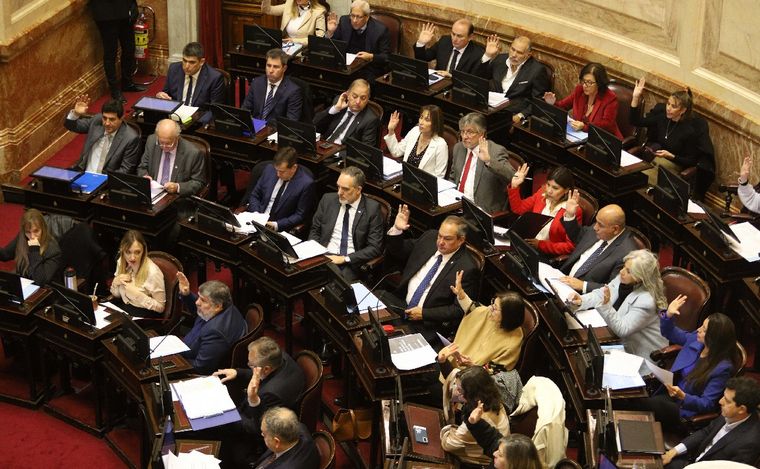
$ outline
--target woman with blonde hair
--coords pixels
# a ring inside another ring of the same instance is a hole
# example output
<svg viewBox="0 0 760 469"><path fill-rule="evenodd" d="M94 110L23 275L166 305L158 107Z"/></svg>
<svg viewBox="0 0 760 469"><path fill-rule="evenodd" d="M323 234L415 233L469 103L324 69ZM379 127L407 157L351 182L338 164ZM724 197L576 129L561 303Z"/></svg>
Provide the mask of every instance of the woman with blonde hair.
<svg viewBox="0 0 760 469"><path fill-rule="evenodd" d="M131 315L139 317L157 317L163 314L166 300L163 274L159 267L147 256L148 248L143 236L139 231L129 230L124 235L120 244L116 270L110 291L114 298L117 305L121 307Z"/></svg>
<svg viewBox="0 0 760 469"><path fill-rule="evenodd" d="M647 249L633 251L624 257L624 266L618 275L609 284L583 295L574 294L572 300L581 310L596 308L612 332L622 339L626 352L648 359L650 353L667 345L669 341L660 334L658 311L668 306L664 291L664 287L660 275L657 257Z"/></svg>
<svg viewBox="0 0 760 469"><path fill-rule="evenodd" d="M272 6L270 0L263 0L261 6L263 13L282 17L280 29L283 29L283 42L293 42L305 45L308 43L308 36L313 35L321 37L325 36L326 24L325 20L326 8L316 0L286 0L284 4Z"/></svg>
<svg viewBox="0 0 760 469"><path fill-rule="evenodd" d="M0 261L15 260L16 273L23 277L32 279L36 284L43 285L50 283L61 268L62 254L58 244L50 233L46 222L41 212L35 209L29 209L22 216L18 234L10 243L0 250Z"/></svg>

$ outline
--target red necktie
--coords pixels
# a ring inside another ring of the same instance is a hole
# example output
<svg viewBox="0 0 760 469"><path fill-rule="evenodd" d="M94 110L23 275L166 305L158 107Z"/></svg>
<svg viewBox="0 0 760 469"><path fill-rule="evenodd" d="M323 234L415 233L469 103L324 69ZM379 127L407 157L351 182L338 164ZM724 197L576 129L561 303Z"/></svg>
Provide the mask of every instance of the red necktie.
<svg viewBox="0 0 760 469"><path fill-rule="evenodd" d="M464 190L467 179L469 173L472 160L473 154L472 150L469 150L463 172L458 189L460 192L464 192Z"/></svg>

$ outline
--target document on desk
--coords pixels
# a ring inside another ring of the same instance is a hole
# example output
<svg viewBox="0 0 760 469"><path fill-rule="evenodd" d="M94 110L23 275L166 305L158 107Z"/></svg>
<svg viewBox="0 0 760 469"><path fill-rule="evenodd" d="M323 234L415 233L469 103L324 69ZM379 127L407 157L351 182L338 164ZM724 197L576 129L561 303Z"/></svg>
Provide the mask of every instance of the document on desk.
<svg viewBox="0 0 760 469"><path fill-rule="evenodd" d="M383 161L383 176L385 180L389 180L401 175L403 171L402 163L394 159L384 156Z"/></svg>
<svg viewBox="0 0 760 469"><path fill-rule="evenodd" d="M392 363L400 370L411 370L419 368L435 363L437 354L426 340L420 333L416 333L399 337L389 338L389 345Z"/></svg>
<svg viewBox="0 0 760 469"><path fill-rule="evenodd" d="M691 200L689 200L687 208L687 213L692 214L705 214L705 213L704 209Z"/></svg>
<svg viewBox="0 0 760 469"><path fill-rule="evenodd" d="M182 104L177 110L175 110L171 117L174 120L179 120L181 123L186 124L190 123L194 114L198 111L199 107L190 106Z"/></svg>
<svg viewBox="0 0 760 469"><path fill-rule="evenodd" d="M99 305L94 312L96 321L95 328L102 329L107 326L111 324L111 321L106 319L110 314L103 305Z"/></svg>
<svg viewBox="0 0 760 469"><path fill-rule="evenodd" d="M741 244L730 238L728 238L731 248L742 257L749 262L755 262L760 260L760 231L753 225L749 222L737 223L729 226L730 230L741 240Z"/></svg>
<svg viewBox="0 0 760 469"><path fill-rule="evenodd" d="M278 142L278 134L277 132L273 132L267 136L267 141L273 143L277 144ZM321 140L321 135L318 131L315 135L315 141L318 142Z"/></svg>
<svg viewBox="0 0 760 469"><path fill-rule="evenodd" d="M573 129L568 120L566 128L566 139L570 142L582 142L588 140L588 133L581 130L577 130Z"/></svg>
<svg viewBox="0 0 760 469"><path fill-rule="evenodd" d="M581 311L576 311L575 314L581 322L581 324L569 315L566 314L566 321L569 329L573 330L584 329L589 326L596 328L606 327L607 323L595 308Z"/></svg>
<svg viewBox="0 0 760 469"><path fill-rule="evenodd" d="M151 202L154 204L158 202L162 199L169 193L165 191L163 186L155 180L151 179L150 183L151 197Z"/></svg>
<svg viewBox="0 0 760 469"><path fill-rule="evenodd" d="M643 160L628 152L622 149L621 153L621 157L620 166L623 167L630 166L642 162Z"/></svg>
<svg viewBox="0 0 760 469"><path fill-rule="evenodd" d="M32 295L40 289L40 286L36 285L33 280L28 278L20 277L21 284L22 288L22 295L24 300L26 300Z"/></svg>
<svg viewBox="0 0 760 469"><path fill-rule="evenodd" d="M648 360L645 360L646 365L652 372L658 380L664 384L673 386L673 373L654 364Z"/></svg>
<svg viewBox="0 0 760 469"><path fill-rule="evenodd" d="M441 178L437 178L438 198L438 205L442 207L455 204L460 201L464 194L456 189L456 185L451 181Z"/></svg>
<svg viewBox="0 0 760 469"><path fill-rule="evenodd" d="M346 53L346 66L350 66L354 61L357 57L357 54L351 53Z"/></svg>
<svg viewBox="0 0 760 469"><path fill-rule="evenodd" d="M235 406L225 385L221 383L220 379L215 376L207 376L173 383L172 385L189 419L206 418L220 415L227 411L234 410Z"/></svg>
<svg viewBox="0 0 760 469"><path fill-rule="evenodd" d="M180 353L190 350L188 346L178 337L174 335L165 336L151 337L149 340L149 345L151 352L150 357L151 359Z"/></svg>
<svg viewBox="0 0 760 469"><path fill-rule="evenodd" d="M298 256L297 261L301 261L322 255L327 253L327 249L316 241L314 240L306 240L292 246Z"/></svg>
<svg viewBox="0 0 760 469"><path fill-rule="evenodd" d="M432 69L428 69L428 80L429 86L434 84L435 83L436 83L444 78L443 76L436 73L436 70Z"/></svg>
<svg viewBox="0 0 760 469"><path fill-rule="evenodd" d="M235 215L236 218L241 226L239 227L233 227L234 231L240 233L255 233L256 229L251 222L253 221L262 225L265 225L269 218L267 214L256 212L249 212L245 211Z"/></svg>
<svg viewBox="0 0 760 469"><path fill-rule="evenodd" d="M282 45L282 50L287 54L290 56L293 56L301 50L304 46L303 44L291 42L283 42Z"/></svg>
<svg viewBox="0 0 760 469"><path fill-rule="evenodd" d="M176 455L171 451L163 455L162 458L165 469L212 469L219 468L221 460L217 459L212 455L205 454L194 450L188 453L180 453Z"/></svg>
<svg viewBox="0 0 760 469"><path fill-rule="evenodd" d="M493 229L494 233L494 245L498 247L499 246L503 246L510 247L510 241L507 234L509 230L507 227L505 227L494 225Z"/></svg>
<svg viewBox="0 0 760 469"><path fill-rule="evenodd" d="M488 96L488 105L493 108L498 107L508 102L510 98L507 98L503 92L497 92L489 91Z"/></svg>
<svg viewBox="0 0 760 469"><path fill-rule="evenodd" d="M546 289L551 290L550 285L554 287L559 295L559 300L564 302L574 295L575 291L572 287L561 282L560 278L565 276L564 273L548 264L543 262L539 262L538 271L539 279Z"/></svg>
<svg viewBox="0 0 760 469"><path fill-rule="evenodd" d="M374 310L385 309L386 305L372 292L361 282L356 282L351 285L356 299L361 302L358 304L359 314L367 313L369 307Z"/></svg>
<svg viewBox="0 0 760 469"><path fill-rule="evenodd" d="M641 387L645 385L639 371L644 358L624 352L620 350L613 350L611 351L605 351L604 358L603 387L609 387L614 390Z"/></svg>

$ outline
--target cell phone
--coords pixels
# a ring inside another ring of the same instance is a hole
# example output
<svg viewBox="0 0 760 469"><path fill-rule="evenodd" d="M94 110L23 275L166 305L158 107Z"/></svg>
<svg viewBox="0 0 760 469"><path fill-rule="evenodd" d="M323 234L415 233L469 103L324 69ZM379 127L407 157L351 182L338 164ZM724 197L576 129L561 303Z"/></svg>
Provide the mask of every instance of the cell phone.
<svg viewBox="0 0 760 469"><path fill-rule="evenodd" d="M319 144L319 148L323 149L327 149L331 148L333 144L330 142L323 142Z"/></svg>
<svg viewBox="0 0 760 469"><path fill-rule="evenodd" d="M427 444L429 441L426 427L419 426L415 424L413 427L415 439L418 443L422 443Z"/></svg>

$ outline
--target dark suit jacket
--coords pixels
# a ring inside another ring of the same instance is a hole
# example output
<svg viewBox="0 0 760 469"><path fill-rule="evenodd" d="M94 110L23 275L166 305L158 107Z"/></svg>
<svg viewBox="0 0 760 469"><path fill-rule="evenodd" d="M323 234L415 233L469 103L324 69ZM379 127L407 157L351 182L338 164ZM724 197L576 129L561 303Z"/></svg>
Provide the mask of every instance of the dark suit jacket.
<svg viewBox="0 0 760 469"><path fill-rule="evenodd" d="M474 202L486 211L491 213L503 210L507 207L507 197L506 188L514 174L514 170L509 162L507 151L504 147L488 139L488 147L491 160L488 166L479 158L475 168ZM468 151L462 143L458 142L453 149L452 163L448 179L459 185L463 170L467 157ZM468 175L468 179L473 176Z"/></svg>
<svg viewBox="0 0 760 469"><path fill-rule="evenodd" d="M756 463L760 454L760 420L755 412L744 422L715 443L699 461L710 461L725 460L752 465ZM707 447L718 432L725 424L724 416L719 416L707 426L692 434L682 441L688 450L685 454L673 460L667 467L682 467L693 462Z"/></svg>
<svg viewBox="0 0 760 469"><path fill-rule="evenodd" d="M348 52L357 52L364 51L374 54L373 61L364 68L368 72L365 77L371 82L376 76L383 75L391 49L391 45L389 32L384 24L370 17L364 34L364 45L358 50L348 50ZM337 28L332 37L332 39L350 42L352 29L349 15L344 15L340 17Z"/></svg>
<svg viewBox="0 0 760 469"><path fill-rule="evenodd" d="M205 63L201 69L197 81L193 83L193 91L192 95L191 106L201 107L210 103L224 103L226 90L223 75L217 70ZM181 62L171 63L169 67L164 87L162 91L170 95L174 100L178 101L182 100L185 77ZM210 121L212 117L211 112L207 112L200 120L203 124Z"/></svg>
<svg viewBox="0 0 760 469"><path fill-rule="evenodd" d="M379 118L371 108L368 106L355 117L353 122L347 130L345 136L342 141L345 142L350 136L368 145L374 146L378 146L378 135L380 124ZM313 122L316 127L317 131L321 133L321 138L326 140L338 126L346 112L348 112L348 108L334 115L329 114L329 107L315 115Z"/></svg>
<svg viewBox="0 0 760 469"><path fill-rule="evenodd" d="M320 465L320 457L316 446L305 425L301 424L301 429L299 439L297 444L265 467L268 469L274 469L278 468L289 469L293 468L304 469L318 469ZM267 451L260 457L256 463L250 467L257 468L269 459L273 454L271 450L267 449Z"/></svg>
<svg viewBox="0 0 760 469"><path fill-rule="evenodd" d="M547 68L531 56L521 67L508 91L502 89L502 81L506 75L508 54L499 54L493 59L481 65L481 75L491 80L491 91L502 92L511 100L507 109L514 113L530 114L529 97L543 98L544 93L550 90L550 82Z"/></svg>
<svg viewBox="0 0 760 469"><path fill-rule="evenodd" d="M578 272L577 278L587 282L587 292L600 288L617 276L624 263L623 259L629 252L638 249L629 230L625 230L605 249L591 268L585 272ZM575 248L559 269L567 275L583 253L599 240L592 226L579 226L577 220L567 221L562 217L561 222L569 238L575 243Z"/></svg>
<svg viewBox="0 0 760 469"><path fill-rule="evenodd" d="M126 123L122 123L114 136L109 149L103 169L103 174L112 171L133 174L139 161L139 151L140 139L137 133ZM79 160L74 166L79 170L84 171L87 166L93 146L103 137L105 131L102 122L102 114L99 113L91 117L81 117L75 120L66 119L64 123L65 128L76 133L88 134Z"/></svg>
<svg viewBox="0 0 760 469"><path fill-rule="evenodd" d="M304 168L300 167L288 184L285 191L276 205L271 208L269 219L276 222L279 231L286 231L304 221L305 217L311 210L315 201L315 192L314 181ZM248 211L263 213L269 202L278 179L274 165L269 165L264 170L252 192L248 205Z"/></svg>
<svg viewBox="0 0 760 469"><path fill-rule="evenodd" d="M198 193L206 184L205 165L204 156L196 146L184 140L180 136L174 166L171 173L170 181L179 183L180 187L179 195L187 197ZM148 175L155 180L159 172L163 154L161 147L157 145L157 136L153 134L147 138L144 152L136 174L140 176Z"/></svg>
<svg viewBox="0 0 760 469"><path fill-rule="evenodd" d="M90 0L89 4L95 21L123 20L131 17L136 18L137 3L136 0Z"/></svg>
<svg viewBox="0 0 760 469"><path fill-rule="evenodd" d="M455 296L450 290L450 286L455 284L456 273L460 270L464 270L463 281L463 288L472 299L476 297L480 273L472 257L463 245L449 260L442 268L435 282L431 285L422 307L423 318L422 329L428 331L437 331L444 335L454 331L463 316L463 312ZM388 236L388 247L387 252L390 258L396 261L405 262L400 283L394 295L400 299L405 299L408 293L408 285L410 280L437 250L437 230L429 230L416 240L408 239L401 235L393 236Z"/></svg>
<svg viewBox="0 0 760 469"><path fill-rule="evenodd" d="M414 47L414 54L416 59L427 61L436 60L436 64L435 68L438 70L448 70L448 66L453 48L450 35L445 35L429 48L421 47ZM456 70L471 74L476 74L481 65L481 59L484 53L484 48L480 44L470 41L458 61Z"/></svg>
<svg viewBox="0 0 760 469"><path fill-rule="evenodd" d="M197 315L197 308L195 303L197 296L192 293L186 296L180 296L186 309L196 317L194 325L202 328L200 334L190 343L185 343L191 350L181 353L192 365L196 372L206 375L216 371L222 365L221 360L231 349L233 345L247 333L247 325L240 312L233 304L206 322Z"/></svg>
<svg viewBox="0 0 760 469"><path fill-rule="evenodd" d="M362 195L352 226L352 235L355 252L349 255L351 267L360 266L381 254L384 240L384 224L379 203ZM312 221L309 239L315 240L324 246L328 246L335 225L340 208L340 204L337 193L327 193L321 199Z"/></svg>
<svg viewBox="0 0 760 469"><path fill-rule="evenodd" d="M28 259L29 263L25 271L19 271L19 266L16 264L16 273L27 278L34 280L38 285L43 286L55 280L60 282L60 279L56 279L55 275L61 271L63 258L62 252L57 241L51 235L47 249L41 255L39 246L29 246ZM0 261L3 262L15 259L15 254L18 238L16 234L6 246L0 249Z"/></svg>
<svg viewBox="0 0 760 469"><path fill-rule="evenodd" d="M278 117L284 117L288 119L297 121L301 119L303 98L302 90L292 81L288 77L284 77L276 89L273 97L274 103L273 107L269 114L267 121L269 123L276 122ZM252 116L258 119L262 119L262 110L266 99L268 82L265 75L261 75L252 80L249 90L241 107L252 111Z"/></svg>

